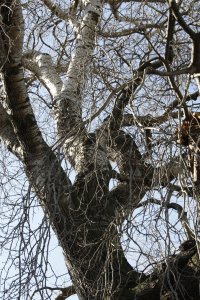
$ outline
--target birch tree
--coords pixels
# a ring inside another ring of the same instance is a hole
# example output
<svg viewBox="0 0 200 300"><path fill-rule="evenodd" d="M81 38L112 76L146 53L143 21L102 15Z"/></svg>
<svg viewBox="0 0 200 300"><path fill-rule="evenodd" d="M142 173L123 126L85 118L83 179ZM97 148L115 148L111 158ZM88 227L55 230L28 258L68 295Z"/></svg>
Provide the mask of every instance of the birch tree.
<svg viewBox="0 0 200 300"><path fill-rule="evenodd" d="M2 253L9 249L8 259L5 263L2 287L6 286L5 277L10 286L2 291L1 299L52 299L63 300L75 293L79 299L135 299L139 300L162 299L200 299L199 284L199 210L200 188L199 130L200 118L199 87L200 69L200 32L199 15L200 5L198 1L152 0L76 0L72 1L48 0L1 0L0 47L1 87L0 109L2 217L1 242ZM56 285L46 286L44 278L48 278L47 265L48 235L54 233L63 252L66 268L73 284L69 287ZM38 231L32 229L30 212L38 207L42 208L44 216ZM14 265L19 279L9 273L9 258ZM14 194L8 183L13 185L14 190L20 188L22 192ZM9 162L17 162L13 170Z"/></svg>

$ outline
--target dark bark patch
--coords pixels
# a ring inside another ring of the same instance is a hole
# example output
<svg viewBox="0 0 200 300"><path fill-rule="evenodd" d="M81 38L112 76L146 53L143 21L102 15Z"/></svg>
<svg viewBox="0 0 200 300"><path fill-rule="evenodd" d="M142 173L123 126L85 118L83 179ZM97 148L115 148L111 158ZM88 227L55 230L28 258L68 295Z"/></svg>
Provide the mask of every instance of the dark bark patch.
<svg viewBox="0 0 200 300"><path fill-rule="evenodd" d="M12 66L6 67L6 64L5 67L5 72L4 70L5 77L15 76L19 74L21 71L22 64L21 63L14 66Z"/></svg>

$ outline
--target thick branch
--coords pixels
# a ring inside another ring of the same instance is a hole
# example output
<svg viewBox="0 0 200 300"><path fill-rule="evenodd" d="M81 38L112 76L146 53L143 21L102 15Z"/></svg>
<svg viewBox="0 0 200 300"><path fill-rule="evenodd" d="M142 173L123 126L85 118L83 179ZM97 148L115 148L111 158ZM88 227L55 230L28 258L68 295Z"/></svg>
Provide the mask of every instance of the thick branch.
<svg viewBox="0 0 200 300"><path fill-rule="evenodd" d="M115 38L125 36L130 36L130 35L135 33L140 34L144 34L147 29L159 28L160 29L163 25L166 22L164 22L160 24L157 23L153 24L146 24L133 27L135 28L124 29L120 31L100 31L100 35L104 37L108 37Z"/></svg>
<svg viewBox="0 0 200 300"><path fill-rule="evenodd" d="M61 295L60 293L55 299L56 300L64 300L73 295L77 293L76 292L74 286L69 286L65 288L57 287L53 288L55 287L44 286L46 287L42 287L34 291L30 298L30 300L33 300L35 295L39 292L43 290L57 291L61 291Z"/></svg>
<svg viewBox="0 0 200 300"><path fill-rule="evenodd" d="M30 103L27 93L24 78L23 70L21 62L23 37L23 20L20 2L18 1L8 1L8 6L10 3L10 8L3 6L1 9L4 25L4 31L1 32L4 43L5 50L8 58L3 68L3 78L4 80L6 93L8 98L7 105L8 109L16 134L23 149L24 153L30 152L35 153L40 149L43 143L43 139L41 133L38 128Z"/></svg>
<svg viewBox="0 0 200 300"><path fill-rule="evenodd" d="M173 37L175 25L175 18L173 14L171 9L169 9L168 23L167 34L167 39L165 53L165 59L170 63L172 63L174 55L173 50L173 44L172 46L173 41Z"/></svg>
<svg viewBox="0 0 200 300"><path fill-rule="evenodd" d="M189 67L187 68L169 71L161 71L152 69L148 71L150 72L147 73L149 73L162 76L171 76L185 74L191 73L191 68Z"/></svg>
<svg viewBox="0 0 200 300"><path fill-rule="evenodd" d="M69 16L69 14L68 10L66 11L63 10L57 5L50 0L41 0L48 8L52 13L53 14L55 15L62 20L68 20Z"/></svg>
<svg viewBox="0 0 200 300"><path fill-rule="evenodd" d="M52 59L50 55L46 53L42 53L36 52L34 53L27 53L23 55L23 65L29 70L37 76L38 78L44 85L48 90L52 96L54 98L60 94L63 86L63 83L58 74L54 65L53 64Z"/></svg>
<svg viewBox="0 0 200 300"><path fill-rule="evenodd" d="M172 112L167 114L165 113L162 115L155 117L149 114L142 116L138 116L134 117L133 114L126 114L123 116L122 125L123 126L131 126L135 125L136 121L145 127L152 127L156 125L162 124L168 120L172 118L174 119L178 118L178 112Z"/></svg>
<svg viewBox="0 0 200 300"><path fill-rule="evenodd" d="M82 119L82 98L84 87L92 60L92 56L95 45L96 29L101 11L102 7L102 2L99 0L91 0L87 2L85 10L85 16L84 16L80 26L80 31L77 37L76 49L71 59L67 73L67 80L62 92L59 96L55 98L55 112L59 137L61 138L65 155L70 159L70 161L75 168L77 172L84 171L91 161L91 152L95 157L95 163L98 170L105 166L106 170L108 163L105 154L99 150L97 143L88 136Z"/></svg>
<svg viewBox="0 0 200 300"><path fill-rule="evenodd" d="M19 142L15 133L14 132L13 127L8 115L2 105L1 103L0 106L0 136L3 141L8 149L19 158L22 159L23 155L23 152Z"/></svg>
<svg viewBox="0 0 200 300"><path fill-rule="evenodd" d="M2 130L2 136L8 144L13 152L17 154L15 149L22 149L23 154L19 153L22 161L24 165L27 176L37 195L44 207L45 212L47 212L57 231L62 243L62 238L60 234L63 230L67 213L70 205L68 196L69 192L70 182L53 152L44 141L37 125L27 93L21 62L23 35L23 22L20 1L7 1L7 7L3 6L1 11L3 18L5 36L2 32L5 48L7 52L8 59L3 67L4 81L6 89L7 99L6 103L16 138L15 138L8 119L2 108L2 127L6 124L10 131L8 143L8 136ZM12 146L13 139L15 144ZM55 206L55 198L57 202ZM10 45L10 39L12 42ZM19 141L19 147L17 141Z"/></svg>
<svg viewBox="0 0 200 300"><path fill-rule="evenodd" d="M178 107L179 104L180 106L180 100L177 96L177 98L169 104L167 109L165 113L167 115L174 109ZM188 101L192 100L196 101L197 100L199 95L199 91L197 91L192 94L190 94L185 97L185 102L190 102Z"/></svg>
<svg viewBox="0 0 200 300"><path fill-rule="evenodd" d="M198 289L199 281L196 273L194 269L187 265L191 258L196 254L197 250L195 240L188 240L182 244L181 252L171 257L167 258L165 262L159 264L157 269L151 274L150 274L149 278L140 284L133 290L135 293L135 298L139 300L147 300L151 299L155 300L174 299L174 295L176 295L177 299L187 299L189 294L194 299L198 299ZM181 285L176 283L181 282Z"/></svg>
<svg viewBox="0 0 200 300"><path fill-rule="evenodd" d="M55 299L56 300L64 300L75 294L76 294L76 292L74 286L70 286L65 288L60 288L61 292L62 293L58 295Z"/></svg>
<svg viewBox="0 0 200 300"><path fill-rule="evenodd" d="M183 29L191 38L192 39L194 38L196 33L189 27L183 18L179 11L179 7L175 0L169 0L169 5L172 10L175 17L177 21Z"/></svg>
<svg viewBox="0 0 200 300"><path fill-rule="evenodd" d="M71 59L67 73L67 81L63 92L63 96L61 99L57 99L58 115L58 130L61 137L66 134L73 129L76 125L80 123L81 113L82 96L84 84L88 74L89 68L91 64L92 59L92 55L95 45L96 29L101 11L102 5L101 1L96 1L92 0L89 1L85 10L85 15L80 26L80 32L77 37L76 49ZM67 120L70 116L71 120L73 117L73 121L70 127Z"/></svg>

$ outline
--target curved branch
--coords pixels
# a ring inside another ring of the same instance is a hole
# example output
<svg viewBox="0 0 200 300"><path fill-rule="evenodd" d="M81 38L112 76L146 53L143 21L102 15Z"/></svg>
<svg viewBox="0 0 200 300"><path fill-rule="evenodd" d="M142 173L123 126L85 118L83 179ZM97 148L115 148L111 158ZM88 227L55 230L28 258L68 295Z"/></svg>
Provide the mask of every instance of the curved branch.
<svg viewBox="0 0 200 300"><path fill-rule="evenodd" d="M65 288L57 287L53 288L55 287L44 286L46 287L42 287L34 291L30 298L30 300L32 300L34 298L35 294L43 290L57 291L61 291L61 294L56 297L55 300L64 300L73 295L77 293L76 292L74 286L69 286Z"/></svg>
<svg viewBox="0 0 200 300"><path fill-rule="evenodd" d="M68 287L59 289L61 290L61 294L56 297L55 300L64 300L73 295L77 293L76 292L74 286L70 286Z"/></svg>
<svg viewBox="0 0 200 300"><path fill-rule="evenodd" d="M167 109L165 113L165 114L169 114L169 112L176 108L177 108L178 105L180 105L180 100L181 99L177 98L169 104ZM185 98L185 102L187 102L191 100L197 101L195 100L197 100L199 95L199 91L197 91L193 93L186 96Z"/></svg>
<svg viewBox="0 0 200 300"><path fill-rule="evenodd" d="M57 5L50 0L39 0L41 1L45 4L48 9L55 15L62 20L66 21L67 20L69 19L69 10L65 11L63 10Z"/></svg>
<svg viewBox="0 0 200 300"><path fill-rule="evenodd" d="M171 208L177 211L179 219L180 219L183 228L184 228L186 235L188 239L194 239L195 235L192 229L190 228L188 219L187 218L187 213L186 213L181 205L176 203L164 203L154 198L150 198L142 202L137 205L137 208L150 204L154 204L158 205L163 206L169 209Z"/></svg>

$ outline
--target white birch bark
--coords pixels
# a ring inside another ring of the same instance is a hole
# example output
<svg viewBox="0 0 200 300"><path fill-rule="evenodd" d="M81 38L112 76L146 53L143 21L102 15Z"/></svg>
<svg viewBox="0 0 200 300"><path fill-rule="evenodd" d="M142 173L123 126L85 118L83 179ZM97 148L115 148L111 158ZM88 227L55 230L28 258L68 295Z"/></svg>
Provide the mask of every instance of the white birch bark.
<svg viewBox="0 0 200 300"><path fill-rule="evenodd" d="M63 83L60 77L57 72L50 55L46 53L34 52L36 53L27 53L23 55L23 62L26 68L36 75L36 76L43 84L47 89L51 95L53 99L59 96L61 92L63 87Z"/></svg>
<svg viewBox="0 0 200 300"><path fill-rule="evenodd" d="M1 103L0 105L0 137L3 142L8 149L19 158L22 159L23 157L23 152L19 142L14 132L13 127L8 115L2 105Z"/></svg>
<svg viewBox="0 0 200 300"><path fill-rule="evenodd" d="M34 116L27 93L21 61L22 57L23 23L20 7L20 1L6 1L10 9L4 11L3 17L6 26L8 14L12 23L10 27L5 26L2 41L8 58L3 66L4 79L7 97L6 99L7 111L0 104L0 134L8 148L20 158L24 165L30 184L34 187L40 202L53 224L66 256L67 265L75 283L76 289L81 299L95 299L128 298L132 299L135 295L130 297L122 296L126 289L131 292L131 287L136 285L140 277L139 273L131 268L125 258L120 244L120 240L116 226L116 209L119 216L119 225L123 223L123 218L131 212L144 195L147 187L142 185L144 180L148 175L148 170L144 165L143 158L132 138L120 131L124 110L117 105L113 119L103 130L97 130L94 134L88 133L82 118L82 102L84 87L91 64L93 51L95 46L96 30L102 7L102 2L97 0L86 0L81 2L86 6L84 15L77 38L77 45L69 65L65 86L57 73L49 55L36 53L29 59L30 68L48 89L55 103L55 119L57 123L58 134L61 140L65 156L69 158L78 174L77 179L72 187L70 182L53 152L44 141ZM119 154L119 162L121 174L126 179L115 190L109 192L110 173L104 171L109 168L105 150L107 143L107 139L113 138L114 148ZM155 182L159 185L171 180L172 170L166 172L163 167L150 174L149 182L144 183L152 187L152 177L155 176ZM52 5L51 1L43 0L48 5ZM9 43L10 39L14 42L14 47ZM159 181L160 176L168 180ZM131 95L127 94L127 103ZM122 98L122 102L126 100Z"/></svg>
<svg viewBox="0 0 200 300"><path fill-rule="evenodd" d="M18 156L24 165L25 171L41 202L45 204L47 211L52 221L55 213L54 211L55 207L63 214L67 212L67 195L69 190L70 182L57 159L55 155L45 142L39 129L30 103L25 83L23 70L21 61L22 57L23 31L23 20L20 1L14 1L7 2L7 6L2 12L4 27L4 31L1 37L7 52L7 59L3 67L2 71L6 94L6 99L2 102L6 102L4 106L7 107L7 115L2 105L0 106L1 124L0 135L10 150ZM48 83L53 86L52 90L56 93L57 89L55 90L50 76ZM55 198L58 205L55 205ZM10 12L12 7L12 15ZM13 43L8 42L13 41Z"/></svg>
<svg viewBox="0 0 200 300"><path fill-rule="evenodd" d="M102 1L98 0L85 1L85 15L80 25L80 31L77 37L77 42L75 51L72 56L68 69L66 79L66 83L63 87L62 94L55 98L56 107L55 110L56 120L59 136L61 139L64 152L66 156L74 167L77 172L84 171L87 166L89 160L94 159L97 168L103 168L104 164L107 169L107 159L105 153L99 150L97 146L94 150L92 146L86 149L85 142L87 139L87 133L84 125L82 121L82 101L84 86L86 80L91 66L93 52L95 47L96 29L102 9Z"/></svg>
<svg viewBox="0 0 200 300"><path fill-rule="evenodd" d="M97 169L105 165L107 166L107 160L105 151L100 151L96 145L94 150L94 144L86 149L85 143L88 138L87 132L82 120L82 98L84 86L86 80L89 72L92 60L92 55L95 47L96 29L102 8L102 1L97 0L93 0L84 2L85 8L85 14L80 26L80 31L77 37L76 49L72 56L67 72L65 86L56 71L49 55L38 53L31 55L24 56L29 69L33 71L36 75L43 83L49 91L53 98L53 103L55 103L54 113L57 126L58 135L66 157L70 162L78 173L84 170L91 159L94 159Z"/></svg>

